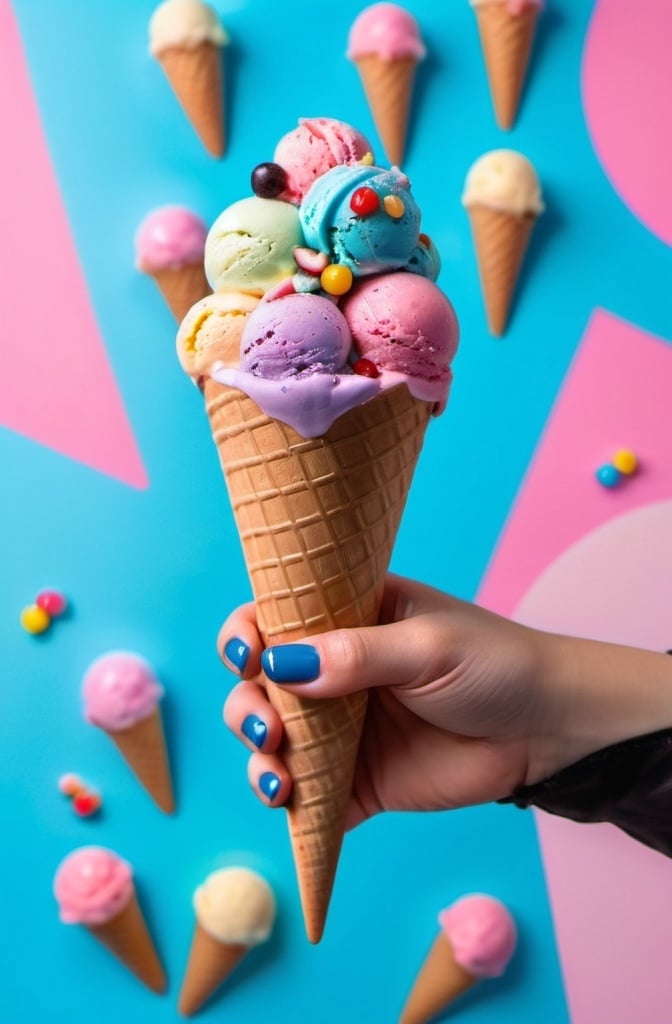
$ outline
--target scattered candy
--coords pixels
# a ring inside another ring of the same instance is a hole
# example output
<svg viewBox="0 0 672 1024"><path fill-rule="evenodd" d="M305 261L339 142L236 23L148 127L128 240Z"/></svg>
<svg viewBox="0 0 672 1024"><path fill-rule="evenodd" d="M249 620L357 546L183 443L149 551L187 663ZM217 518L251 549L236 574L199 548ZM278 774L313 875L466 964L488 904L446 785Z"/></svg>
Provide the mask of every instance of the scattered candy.
<svg viewBox="0 0 672 1024"><path fill-rule="evenodd" d="M61 793L72 800L72 806L74 813L81 817L90 817L98 811L102 804L101 796L77 775L73 773L66 773L58 779L58 788Z"/></svg>
<svg viewBox="0 0 672 1024"><path fill-rule="evenodd" d="M363 186L354 191L350 200L350 207L356 215L363 217L371 216L380 208L380 199L376 191L369 187Z"/></svg>
<svg viewBox="0 0 672 1024"><path fill-rule="evenodd" d="M405 211L405 205L402 199L396 195L392 194L390 195L386 195L383 200L383 205L387 214L394 219L400 219L403 215Z"/></svg>
<svg viewBox="0 0 672 1024"><path fill-rule="evenodd" d="M615 453L610 462L599 467L596 471L596 478L605 488L612 489L618 486L624 477L631 476L637 471L639 464L638 458L632 450L622 449Z"/></svg>
<svg viewBox="0 0 672 1024"><path fill-rule="evenodd" d="M58 785L59 791L64 795L68 797L73 797L86 789L85 783L76 775L72 773L66 773L59 778Z"/></svg>
<svg viewBox="0 0 672 1024"><path fill-rule="evenodd" d="M73 809L76 814L81 817L89 817L96 813L101 807L101 798L97 793L90 791L83 791L76 794L73 800Z"/></svg>
<svg viewBox="0 0 672 1024"><path fill-rule="evenodd" d="M21 613L20 620L22 626L29 634L36 635L43 633L49 626L51 622L51 618L47 612L36 604L34 604L24 608Z"/></svg>
<svg viewBox="0 0 672 1024"><path fill-rule="evenodd" d="M612 462L615 468L622 474L628 476L633 474L638 469L638 459L636 455L633 451L626 449L620 449L613 457Z"/></svg>
<svg viewBox="0 0 672 1024"><path fill-rule="evenodd" d="M293 251L294 259L296 264L302 271L315 276L319 276L326 268L329 264L329 258L327 254L311 248L300 246L296 246Z"/></svg>
<svg viewBox="0 0 672 1024"><path fill-rule="evenodd" d="M61 616L65 611L67 607L67 601L64 595L56 591L46 590L39 593L36 599L36 605L48 614L52 619Z"/></svg>
<svg viewBox="0 0 672 1024"><path fill-rule="evenodd" d="M380 376L380 373L375 363L366 358L363 357L355 361L352 368L354 373L371 378L376 378Z"/></svg>
<svg viewBox="0 0 672 1024"><path fill-rule="evenodd" d="M52 619L63 615L67 607L67 600L59 591L45 590L39 593L34 604L25 607L22 611L20 617L20 623L27 632L34 635L40 634L47 630L51 624Z"/></svg>
<svg viewBox="0 0 672 1024"><path fill-rule="evenodd" d="M279 164L272 162L264 162L254 168L251 175L251 184L254 194L260 198L277 198L287 186L287 175L285 171Z"/></svg>
<svg viewBox="0 0 672 1024"><path fill-rule="evenodd" d="M331 264L320 274L320 282L324 291L331 295L340 296L346 294L352 286L353 278L352 271L347 266L336 264Z"/></svg>

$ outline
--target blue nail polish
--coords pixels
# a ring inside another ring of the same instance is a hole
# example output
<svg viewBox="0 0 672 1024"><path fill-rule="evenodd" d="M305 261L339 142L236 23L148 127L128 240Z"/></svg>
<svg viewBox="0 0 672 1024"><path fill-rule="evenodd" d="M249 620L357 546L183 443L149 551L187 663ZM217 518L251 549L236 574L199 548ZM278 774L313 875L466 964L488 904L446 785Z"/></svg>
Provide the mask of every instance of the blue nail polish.
<svg viewBox="0 0 672 1024"><path fill-rule="evenodd" d="M245 642L235 636L227 642L224 648L224 653L228 660L242 673L244 670L250 652L250 648Z"/></svg>
<svg viewBox="0 0 672 1024"><path fill-rule="evenodd" d="M267 726L259 717L253 714L249 714L242 722L241 731L258 749L262 749L267 733Z"/></svg>
<svg viewBox="0 0 672 1024"><path fill-rule="evenodd" d="M272 772L264 772L259 779L259 787L262 793L272 802L276 797L280 788L280 779Z"/></svg>
<svg viewBox="0 0 672 1024"><path fill-rule="evenodd" d="M266 649L262 654L262 666L267 676L274 682L287 683L300 683L313 681L318 677L320 670L320 661L318 651L311 645L298 643L278 646Z"/></svg>

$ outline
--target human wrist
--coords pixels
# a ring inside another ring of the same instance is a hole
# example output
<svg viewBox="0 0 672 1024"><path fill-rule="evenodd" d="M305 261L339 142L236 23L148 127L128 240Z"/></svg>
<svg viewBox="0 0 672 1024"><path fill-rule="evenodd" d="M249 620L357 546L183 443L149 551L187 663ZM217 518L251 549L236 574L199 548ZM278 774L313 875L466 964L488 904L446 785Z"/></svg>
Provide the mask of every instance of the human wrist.
<svg viewBox="0 0 672 1024"><path fill-rule="evenodd" d="M539 633L539 686L542 692L540 703L543 710L536 736L532 742L527 784L533 784L601 749L622 741L672 726L672 659L669 655L616 644L546 633Z"/></svg>

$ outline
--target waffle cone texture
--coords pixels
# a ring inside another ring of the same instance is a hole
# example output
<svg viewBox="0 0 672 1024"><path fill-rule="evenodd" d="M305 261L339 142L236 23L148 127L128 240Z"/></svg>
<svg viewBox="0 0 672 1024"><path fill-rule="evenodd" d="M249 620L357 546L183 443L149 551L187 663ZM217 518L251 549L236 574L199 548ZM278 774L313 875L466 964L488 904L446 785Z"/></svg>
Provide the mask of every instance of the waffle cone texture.
<svg viewBox="0 0 672 1024"><path fill-rule="evenodd" d="M386 573L419 452L432 406L413 398L404 384L382 394L340 417L322 437L306 440L290 427L267 416L246 394L208 379L204 384L206 407L241 541L265 645L290 642L338 628L371 625L377 623ZM296 697L267 682L268 696L284 722L285 746L281 752L294 783L288 807L289 828L307 934L312 943L321 939L336 871L367 700L366 692L320 701Z"/></svg>
<svg viewBox="0 0 672 1024"><path fill-rule="evenodd" d="M174 813L175 807L171 774L160 709L158 707L154 712L127 729L107 733L137 778L161 810L168 814Z"/></svg>
<svg viewBox="0 0 672 1024"><path fill-rule="evenodd" d="M114 918L104 924L87 926L89 931L122 963L144 984L154 992L160 993L166 990L166 978L148 930L135 893L131 899Z"/></svg>
<svg viewBox="0 0 672 1024"><path fill-rule="evenodd" d="M356 64L373 118L387 157L392 166L401 166L404 156L413 85L417 62L413 57L385 60L375 55L368 55L356 59Z"/></svg>
<svg viewBox="0 0 672 1024"><path fill-rule="evenodd" d="M512 129L517 115L532 47L538 13L538 8L528 5L519 14L511 14L504 3L493 3L480 4L476 9L480 38L496 120L499 127L504 130Z"/></svg>
<svg viewBox="0 0 672 1024"><path fill-rule="evenodd" d="M494 336L499 337L505 333L509 318L517 282L536 218L535 214L517 215L495 210L485 206L473 205L468 209L489 330Z"/></svg>
<svg viewBox="0 0 672 1024"><path fill-rule="evenodd" d="M151 270L151 274L167 305L179 324L193 305L211 292L201 260L197 263L177 268L159 268Z"/></svg>
<svg viewBox="0 0 672 1024"><path fill-rule="evenodd" d="M186 1017L196 1013L216 991L248 951L248 947L242 944L222 943L211 935L197 922L195 929L187 965L178 1003L179 1012Z"/></svg>
<svg viewBox="0 0 672 1024"><path fill-rule="evenodd" d="M399 1020L399 1024L427 1024L456 999L471 988L477 982L477 978L456 962L450 943L443 933L439 932L417 976Z"/></svg>
<svg viewBox="0 0 672 1024"><path fill-rule="evenodd" d="M206 41L195 47L170 47L158 54L158 59L171 86L186 115L206 149L212 156L221 157L225 153L224 102L223 90L224 86L223 61L221 47Z"/></svg>

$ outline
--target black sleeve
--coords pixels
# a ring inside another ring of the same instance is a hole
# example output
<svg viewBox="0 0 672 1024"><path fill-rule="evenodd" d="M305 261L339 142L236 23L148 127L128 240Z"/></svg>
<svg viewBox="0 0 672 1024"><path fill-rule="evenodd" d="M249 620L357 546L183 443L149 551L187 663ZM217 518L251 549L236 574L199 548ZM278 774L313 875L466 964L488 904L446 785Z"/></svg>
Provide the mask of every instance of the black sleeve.
<svg viewBox="0 0 672 1024"><path fill-rule="evenodd" d="M512 803L521 808L533 805L550 813L580 822L610 822L644 844L672 857L672 728L624 741L596 752L538 784L516 788L511 796L497 802Z"/></svg>

